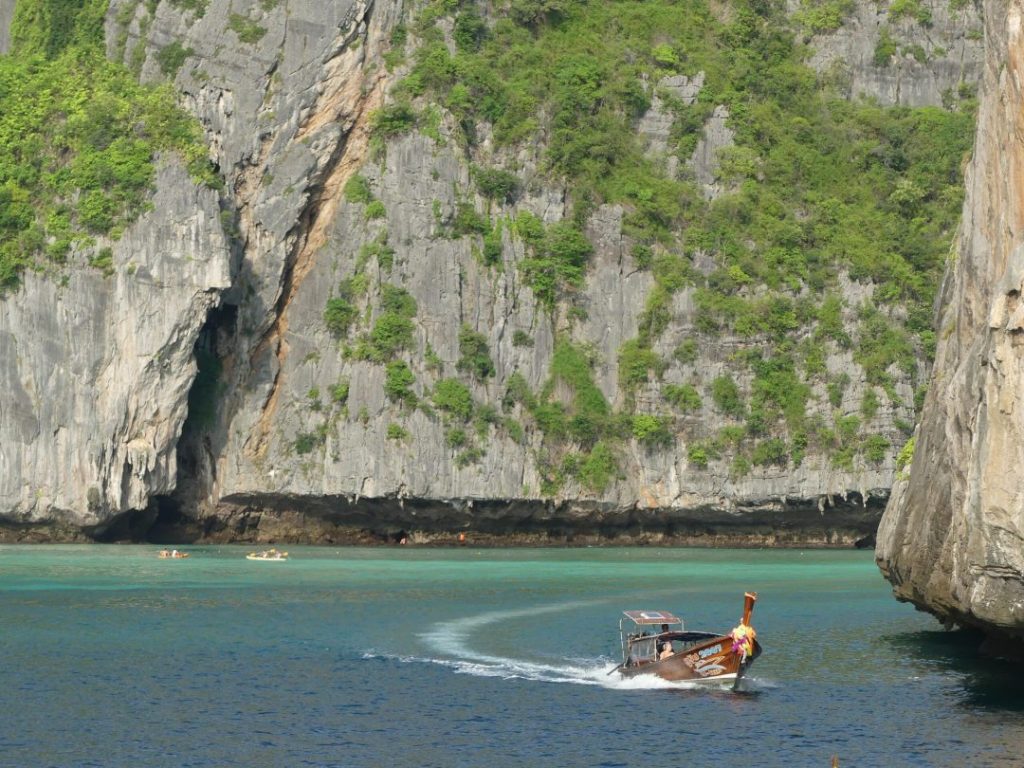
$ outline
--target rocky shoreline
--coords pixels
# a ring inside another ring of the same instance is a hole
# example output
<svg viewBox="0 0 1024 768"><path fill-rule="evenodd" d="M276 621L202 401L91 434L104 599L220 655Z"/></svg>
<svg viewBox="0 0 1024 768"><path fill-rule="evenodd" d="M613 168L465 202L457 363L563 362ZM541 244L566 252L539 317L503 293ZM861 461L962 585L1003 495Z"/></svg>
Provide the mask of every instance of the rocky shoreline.
<svg viewBox="0 0 1024 768"><path fill-rule="evenodd" d="M157 536L150 538L97 538L82 531L54 530L47 526L0 527L0 544L121 543L186 544L294 544L348 546L397 546L404 537L408 545L438 547L472 546L477 548L532 547L642 547L762 549L862 549L874 547L874 537L858 536L857 532L830 530L819 534L694 532L685 534L652 532L611 534L575 533L560 531L526 534L453 531L427 532L412 530L376 530L339 527L322 535L298 538L273 535L269 532L235 536L220 533L213 535ZM460 532L467 538L459 541Z"/></svg>
<svg viewBox="0 0 1024 768"><path fill-rule="evenodd" d="M571 501L372 499L298 499L264 498L238 499L206 514L182 510L166 499L144 511L127 513L100 525L79 526L58 522L18 523L0 520L0 543L52 543L123 542L169 544L286 543L320 545L383 546L404 542L418 546L534 547L631 546L763 548L872 548L884 500L869 497L866 503L850 498L828 508L806 503L766 503L749 508L661 509L619 508Z"/></svg>

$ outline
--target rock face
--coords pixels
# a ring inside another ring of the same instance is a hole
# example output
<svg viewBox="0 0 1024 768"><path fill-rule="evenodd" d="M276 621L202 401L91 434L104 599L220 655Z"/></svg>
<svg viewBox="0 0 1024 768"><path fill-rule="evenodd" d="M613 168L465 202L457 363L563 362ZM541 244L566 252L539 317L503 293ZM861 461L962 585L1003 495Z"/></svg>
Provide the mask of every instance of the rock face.
<svg viewBox="0 0 1024 768"><path fill-rule="evenodd" d="M877 562L898 596L949 622L978 626L992 633L1024 637L1024 504L1019 477L1024 455L1024 411L1020 393L1024 390L1024 303L1024 153L1020 141L1024 124L1024 7L1019 2L986 2L986 57L975 153L969 171L961 235L944 282L941 299L937 356L908 477L898 482L878 532Z"/></svg>
<svg viewBox="0 0 1024 768"><path fill-rule="evenodd" d="M14 0L0 0L0 54L4 54L8 52L10 41L10 26L14 13Z"/></svg>
<svg viewBox="0 0 1024 768"><path fill-rule="evenodd" d="M188 394L195 376L194 344L207 315L231 280L229 253L221 228L215 192L197 188L182 167L170 162L159 172L153 209L113 245L114 267L109 277L82 263L69 269L64 281L29 273L19 291L0 303L0 377L5 395L0 410L0 504L20 524L46 523L64 527L102 528L114 510L145 509L152 495L173 490L177 476L177 444L188 410Z"/></svg>
<svg viewBox="0 0 1024 768"><path fill-rule="evenodd" d="M484 266L472 238L451 236L452 222L466 203L497 218L526 209L548 223L566 217L565 190L534 182L537 156L515 158L527 183L516 207L481 199L470 182L470 167L445 118L432 138L417 132L371 147L370 119L399 75L381 65L404 9L400 0L289 0L275 3L209 0L200 16L175 4L112 0L107 20L108 55L140 64L142 79L162 79L159 51L175 42L187 53L173 80L187 107L200 119L227 184L223 197L196 188L173 162L160 173L154 209L114 246L114 276L72 266L65 283L30 274L20 292L0 302L0 397L0 514L10 527L49 526L56 537L76 529L121 536L124 519L208 539L279 536L328 540L346 527L394 526L429 532L467 526L492 531L654 532L678 540L722 540L735 533L753 543L800 542L845 545L872 534L895 471L893 459L836 468L825 455L808 454L796 470L763 465L737 476L726 462L698 462L687 449L724 423L708 398L687 416L677 443L658 451L627 438L618 473L600 493L569 480L554 493L544 488L542 435L531 430L519 435L492 422L467 427L487 449L465 461L444 420L426 409L410 409L386 395L387 367L354 354L325 327L324 309L343 281L365 268L369 300L361 310L364 329L380 316L383 285L401 286L417 303L408 361L414 395L424 400L440 378L457 376L461 333L467 327L485 338L495 375L470 383L475 402L499 405L515 373L535 392L549 381L557 336L567 338L593 355L595 383L613 407L631 397L650 414L664 403L664 385L713 380L745 342L727 336L711 340L694 333L694 291L685 288L673 297L671 322L655 349L669 364L662 377L627 395L619 386L619 349L636 334L653 278L637 266L618 206L599 206L585 230L595 249L574 315L548 312L515 269L525 255L523 242L503 231L499 264ZM809 416L856 415L869 384L849 352L830 345L823 365L833 374L848 374L849 384L834 403L819 383ZM715 108L689 165L709 198L722 194L715 177L717 150L733 143L726 109ZM872 431L897 446L913 417L913 381L894 369L893 398L869 418ZM670 125L657 99L641 125L654 155L664 151ZM893 103L938 103L948 78L914 91L899 85ZM365 203L348 201L342 189L359 172L384 214L370 217ZM658 85L679 101L694 100L704 78L677 77ZM851 308L870 297L870 288L848 281L844 292ZM673 356L673 347L686 338L698 339L691 358ZM217 364L197 371L192 350ZM509 405L509 419L522 420L522 405ZM6 7L0 1L0 46ZM386 240L388 257L373 248ZM958 322L953 339L969 332Z"/></svg>
<svg viewBox="0 0 1024 768"><path fill-rule="evenodd" d="M811 66L840 83L852 97L868 96L883 105L922 106L950 103L961 97L960 91L964 86L969 92L980 79L983 55L980 8L974 4L931 3L918 5L916 15L908 12L899 13L900 6L909 12L910 4L858 2L852 5L853 11L836 32L813 36L808 42L814 52L808 62Z"/></svg>

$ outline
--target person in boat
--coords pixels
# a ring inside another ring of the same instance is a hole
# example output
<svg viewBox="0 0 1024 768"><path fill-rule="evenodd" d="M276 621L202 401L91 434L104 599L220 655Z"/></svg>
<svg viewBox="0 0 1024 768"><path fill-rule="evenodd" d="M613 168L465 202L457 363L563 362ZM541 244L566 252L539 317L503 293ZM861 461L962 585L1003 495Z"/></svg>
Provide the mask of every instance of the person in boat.
<svg viewBox="0 0 1024 768"><path fill-rule="evenodd" d="M674 653L671 641L666 641L661 644L661 650L658 657L659 661L671 657Z"/></svg>

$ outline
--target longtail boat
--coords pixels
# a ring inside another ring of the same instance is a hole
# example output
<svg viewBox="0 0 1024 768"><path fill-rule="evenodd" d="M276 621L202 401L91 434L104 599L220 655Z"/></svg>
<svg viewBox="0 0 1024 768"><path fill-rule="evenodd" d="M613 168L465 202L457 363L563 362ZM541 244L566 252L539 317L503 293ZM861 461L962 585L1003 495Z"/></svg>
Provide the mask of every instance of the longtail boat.
<svg viewBox="0 0 1024 768"><path fill-rule="evenodd" d="M614 670L627 678L650 673L668 681L727 682L738 683L762 650L749 620L757 594L747 592L745 597L743 614L739 625L727 634L704 631L687 630L682 619L664 611L625 611L620 626L623 660Z"/></svg>

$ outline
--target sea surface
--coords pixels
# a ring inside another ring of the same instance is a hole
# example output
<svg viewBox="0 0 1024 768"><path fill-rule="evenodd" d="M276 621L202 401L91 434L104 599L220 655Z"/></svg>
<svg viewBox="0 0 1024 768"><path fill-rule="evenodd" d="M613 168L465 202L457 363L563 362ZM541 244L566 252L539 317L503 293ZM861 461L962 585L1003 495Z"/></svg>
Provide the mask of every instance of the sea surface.
<svg viewBox="0 0 1024 768"><path fill-rule="evenodd" d="M192 547L186 560L157 560L157 546L0 546L0 767L44 766L578 766L829 766L834 755L842 766L1024 766L1024 700L1020 671L975 659L972 642L941 630L932 618L894 600L867 552L662 549L291 548L288 562L247 562L244 547ZM744 692L702 689L606 674L619 659L618 619L624 609L663 609L685 617L688 628L728 631L738 622L745 589L760 593L752 622L765 649Z"/></svg>

